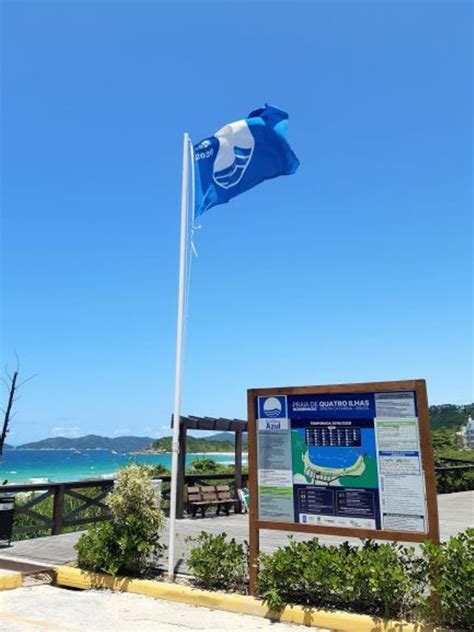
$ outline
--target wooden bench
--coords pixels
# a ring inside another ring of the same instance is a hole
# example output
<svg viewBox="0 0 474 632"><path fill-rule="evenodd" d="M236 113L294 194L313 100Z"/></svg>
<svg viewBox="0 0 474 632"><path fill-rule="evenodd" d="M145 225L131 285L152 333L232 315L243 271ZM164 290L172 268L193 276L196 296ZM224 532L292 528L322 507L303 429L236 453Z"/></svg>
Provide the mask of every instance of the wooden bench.
<svg viewBox="0 0 474 632"><path fill-rule="evenodd" d="M216 515L220 515L220 510L222 507L228 516L231 506L236 504L237 500L231 497L230 487L227 485L218 485L216 486L195 486L187 488L187 513L195 517L198 510L201 512L202 517L205 517L206 510L210 507L216 506Z"/></svg>

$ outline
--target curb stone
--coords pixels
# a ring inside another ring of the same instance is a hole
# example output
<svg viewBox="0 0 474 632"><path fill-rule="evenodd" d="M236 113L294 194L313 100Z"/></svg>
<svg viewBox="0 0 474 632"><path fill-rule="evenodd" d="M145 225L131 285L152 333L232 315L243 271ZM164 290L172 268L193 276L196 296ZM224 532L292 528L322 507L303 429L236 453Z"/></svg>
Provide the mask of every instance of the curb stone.
<svg viewBox="0 0 474 632"><path fill-rule="evenodd" d="M21 587L23 583L23 579L21 574L17 572L0 570L0 591L13 589Z"/></svg>
<svg viewBox="0 0 474 632"><path fill-rule="evenodd" d="M57 566L56 570L56 585L82 589L99 588L145 595L153 598L185 603L191 605L262 617L277 621L315 627L327 628L341 632L448 632L445 630L428 625L388 620L360 614L304 608L300 606L287 606L280 613L271 612L262 600L248 596L207 591L159 581L135 579L124 577L113 577L66 566Z"/></svg>

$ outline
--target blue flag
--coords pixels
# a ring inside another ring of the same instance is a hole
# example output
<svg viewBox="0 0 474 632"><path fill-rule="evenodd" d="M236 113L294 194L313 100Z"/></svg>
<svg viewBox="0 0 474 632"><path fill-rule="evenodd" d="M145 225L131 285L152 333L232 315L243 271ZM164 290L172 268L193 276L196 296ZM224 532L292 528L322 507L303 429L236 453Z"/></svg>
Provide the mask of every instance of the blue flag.
<svg viewBox="0 0 474 632"><path fill-rule="evenodd" d="M286 138L288 114L278 108L267 105L265 107L251 112L248 117L225 126L213 135L194 146L195 182L195 216L199 216L212 207L227 202L234 197L250 189L263 181L282 175L292 174L298 169L299 162L289 145Z"/></svg>

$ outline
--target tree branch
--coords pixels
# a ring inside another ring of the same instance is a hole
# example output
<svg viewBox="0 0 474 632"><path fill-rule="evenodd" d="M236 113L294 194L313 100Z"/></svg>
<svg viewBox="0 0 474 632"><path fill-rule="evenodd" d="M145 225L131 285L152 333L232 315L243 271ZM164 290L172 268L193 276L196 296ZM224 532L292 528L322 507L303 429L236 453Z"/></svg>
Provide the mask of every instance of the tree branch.
<svg viewBox="0 0 474 632"><path fill-rule="evenodd" d="M0 455L2 454L6 436L8 431L8 427L11 416L11 413L14 400L15 393L16 387L17 389L16 383L18 375L18 371L15 371L11 379L10 391L8 399L7 406L4 417L2 432L0 438Z"/></svg>

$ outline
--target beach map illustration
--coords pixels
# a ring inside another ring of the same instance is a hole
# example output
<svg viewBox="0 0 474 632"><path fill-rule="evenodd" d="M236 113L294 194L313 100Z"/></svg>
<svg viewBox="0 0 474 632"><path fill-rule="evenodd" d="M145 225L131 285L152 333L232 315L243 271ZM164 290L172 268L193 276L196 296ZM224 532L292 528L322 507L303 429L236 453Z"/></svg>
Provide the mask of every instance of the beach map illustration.
<svg viewBox="0 0 474 632"><path fill-rule="evenodd" d="M420 531L425 529L425 504L415 400L414 393L360 394L348 393L337 395L294 395L259 398L258 409L259 515L265 519L320 525L374 529L389 528ZM414 499L413 506L407 509L407 495Z"/></svg>

